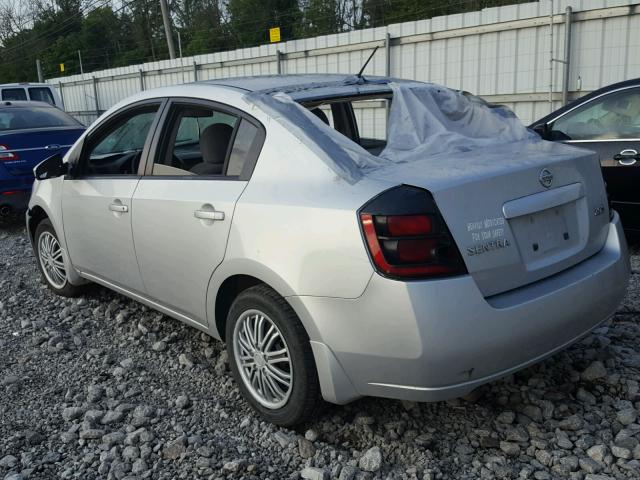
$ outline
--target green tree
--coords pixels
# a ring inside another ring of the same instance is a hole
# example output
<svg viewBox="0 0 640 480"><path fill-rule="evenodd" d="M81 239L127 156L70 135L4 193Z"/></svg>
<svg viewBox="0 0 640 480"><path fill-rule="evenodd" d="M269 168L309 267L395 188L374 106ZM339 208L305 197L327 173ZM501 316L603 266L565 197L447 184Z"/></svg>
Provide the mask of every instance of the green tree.
<svg viewBox="0 0 640 480"><path fill-rule="evenodd" d="M297 36L306 37L337 33L345 30L347 26L345 14L347 3L343 0L306 0L302 5L302 20L298 28L294 30Z"/></svg>
<svg viewBox="0 0 640 480"><path fill-rule="evenodd" d="M294 26L300 21L302 14L297 0L229 0L226 7L230 17L229 22L230 32L237 46L245 47L268 43L269 39L268 29L274 27L280 27L282 41L293 38Z"/></svg>
<svg viewBox="0 0 640 480"><path fill-rule="evenodd" d="M59 63L65 63L65 75L80 73L77 50L82 52L84 72L169 58L160 8L158 0L113 0L111 4L104 0L0 0L0 17L3 21L0 27L0 82L33 81L37 79L36 58L41 60L45 77L60 76ZM479 0L443 2L432 0L170 0L169 5L175 33L180 32L184 54L190 55L269 43L268 28L280 26L282 40L327 34L480 9L517 2L523 0Z"/></svg>
<svg viewBox="0 0 640 480"><path fill-rule="evenodd" d="M218 0L179 0L170 5L176 17L183 44L183 55L193 55L222 50L230 46L227 29L223 21L221 8Z"/></svg>

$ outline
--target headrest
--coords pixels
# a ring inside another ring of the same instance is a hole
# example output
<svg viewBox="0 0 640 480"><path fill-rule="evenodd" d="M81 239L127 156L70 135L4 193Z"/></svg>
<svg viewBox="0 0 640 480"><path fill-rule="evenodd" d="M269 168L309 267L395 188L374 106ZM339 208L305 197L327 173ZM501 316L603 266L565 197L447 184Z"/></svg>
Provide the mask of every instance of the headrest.
<svg viewBox="0 0 640 480"><path fill-rule="evenodd" d="M202 133L200 139L200 149L204 163L220 164L224 163L228 146L233 132L233 128L227 124L221 123L215 123L205 128Z"/></svg>
<svg viewBox="0 0 640 480"><path fill-rule="evenodd" d="M327 125L331 125L328 118L324 111L317 107L311 110L311 112L315 115Z"/></svg>

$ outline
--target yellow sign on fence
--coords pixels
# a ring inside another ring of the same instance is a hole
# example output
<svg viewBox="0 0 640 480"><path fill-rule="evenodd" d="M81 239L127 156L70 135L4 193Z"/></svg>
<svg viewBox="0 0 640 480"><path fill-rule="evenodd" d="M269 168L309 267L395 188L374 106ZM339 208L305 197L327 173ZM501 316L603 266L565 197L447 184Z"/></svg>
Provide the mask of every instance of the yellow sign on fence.
<svg viewBox="0 0 640 480"><path fill-rule="evenodd" d="M60 69L60 72L64 72L65 71L65 67L64 63L60 63L59 65Z"/></svg>
<svg viewBox="0 0 640 480"><path fill-rule="evenodd" d="M271 43L274 43L282 41L281 40L280 27L269 28L269 38Z"/></svg>

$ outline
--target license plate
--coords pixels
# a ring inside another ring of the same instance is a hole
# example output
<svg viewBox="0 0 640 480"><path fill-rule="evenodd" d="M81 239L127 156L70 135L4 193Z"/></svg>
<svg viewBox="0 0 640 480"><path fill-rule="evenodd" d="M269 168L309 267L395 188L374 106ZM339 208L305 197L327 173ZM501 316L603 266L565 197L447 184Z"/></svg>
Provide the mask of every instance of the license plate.
<svg viewBox="0 0 640 480"><path fill-rule="evenodd" d="M560 206L515 218L510 220L510 224L518 245L524 263L530 268L537 268L541 262L547 263L543 260L557 259L557 255L574 249L578 243L580 234L578 223L576 202L571 202Z"/></svg>

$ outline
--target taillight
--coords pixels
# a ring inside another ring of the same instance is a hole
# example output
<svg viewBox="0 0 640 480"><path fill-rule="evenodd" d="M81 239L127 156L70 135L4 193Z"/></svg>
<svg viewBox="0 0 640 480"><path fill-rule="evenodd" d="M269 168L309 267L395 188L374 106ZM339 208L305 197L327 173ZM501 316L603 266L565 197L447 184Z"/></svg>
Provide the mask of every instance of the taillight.
<svg viewBox="0 0 640 480"><path fill-rule="evenodd" d="M9 152L10 148L8 146L0 144L0 161L10 161L17 160L19 159L19 155L15 152Z"/></svg>
<svg viewBox="0 0 640 480"><path fill-rule="evenodd" d="M371 258L378 271L383 275L394 278L427 278L458 275L467 273L459 251L430 193L422 189L403 185L387 191L370 201L361 209L359 214L362 229Z"/></svg>

